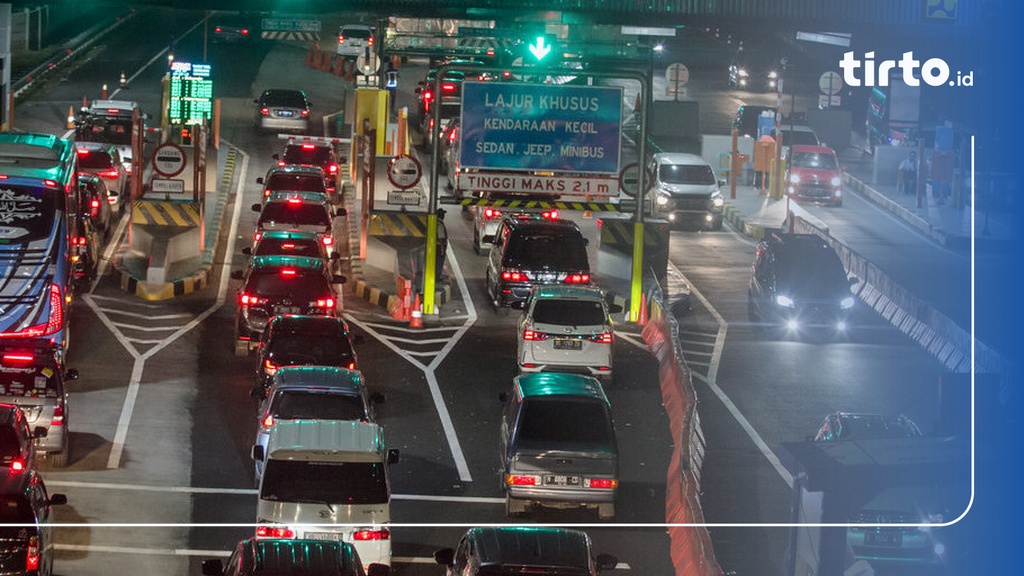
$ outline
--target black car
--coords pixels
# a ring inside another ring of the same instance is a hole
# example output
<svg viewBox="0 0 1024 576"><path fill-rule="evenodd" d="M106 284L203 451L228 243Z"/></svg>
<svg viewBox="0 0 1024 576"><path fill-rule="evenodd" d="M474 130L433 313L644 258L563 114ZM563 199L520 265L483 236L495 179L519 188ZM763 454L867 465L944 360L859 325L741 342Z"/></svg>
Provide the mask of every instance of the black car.
<svg viewBox="0 0 1024 576"><path fill-rule="evenodd" d="M328 273L325 262L319 258L276 256L254 256L244 274L241 270L232 272L232 278L244 280L239 289L238 308L236 319L235 350L237 356L246 356L258 339L273 316L289 314L336 316L341 306L332 284L345 282L344 276L333 276Z"/></svg>
<svg viewBox="0 0 1024 576"><path fill-rule="evenodd" d="M505 217L499 225L495 235L484 235L483 242L491 245L486 274L486 288L488 296L496 309L506 311L508 306L523 307L534 285L549 284L567 284L590 285L591 279L586 247L587 241L576 224L568 220L521 219Z"/></svg>
<svg viewBox="0 0 1024 576"><path fill-rule="evenodd" d="M341 160L337 154L332 143L324 141L289 140L281 153L271 156L278 161L278 167L284 167L288 165L310 166L322 168L325 187L329 193L334 193L337 188Z"/></svg>
<svg viewBox="0 0 1024 576"><path fill-rule="evenodd" d="M18 472L25 470L34 470L36 466L36 454L35 439L46 437L46 429L40 426L30 429L28 420L19 406L13 404L5 403L0 405L0 473L7 471Z"/></svg>
<svg viewBox="0 0 1024 576"><path fill-rule="evenodd" d="M357 552L352 544L338 540L327 541L323 540L249 538L239 542L235 547L225 566L219 558L202 561L202 573L206 576L248 576L282 574L301 574L307 576L387 576L391 569L384 564L371 563L365 570Z"/></svg>
<svg viewBox="0 0 1024 576"><path fill-rule="evenodd" d="M257 397L263 397L271 384L278 368L299 365L333 366L354 370L358 370L358 359L352 344L362 342L361 336L352 336L344 319L334 317L299 315L283 315L272 318L263 332L258 350L258 362L256 367L254 393Z"/></svg>
<svg viewBox="0 0 1024 576"><path fill-rule="evenodd" d="M748 288L748 310L750 319L756 326L762 323L779 324L789 334L796 334L805 329L823 328L840 333L847 331L847 322L857 301L850 287L858 280L848 275L834 249L818 235L773 233L758 244Z"/></svg>
<svg viewBox="0 0 1024 576"><path fill-rule="evenodd" d="M263 185L263 199L268 198L274 191L307 191L328 194L325 175L321 166L310 166L289 164L284 166L274 166L269 169L265 177L257 178L256 183Z"/></svg>
<svg viewBox="0 0 1024 576"><path fill-rule="evenodd" d="M434 554L435 561L446 568L447 576L473 576L489 574L520 574L594 576L600 571L611 570L617 566L618 560L615 556L604 554L593 555L591 548L591 538L584 532L572 529L526 526L516 527L482 527L469 529L461 539L456 549L448 548L437 550Z"/></svg>
<svg viewBox="0 0 1024 576"><path fill-rule="evenodd" d="M53 573L54 553L54 534L52 506L67 504L67 497L62 494L48 494L41 477L33 470L18 472L0 469L0 574L13 574L29 576L48 576Z"/></svg>

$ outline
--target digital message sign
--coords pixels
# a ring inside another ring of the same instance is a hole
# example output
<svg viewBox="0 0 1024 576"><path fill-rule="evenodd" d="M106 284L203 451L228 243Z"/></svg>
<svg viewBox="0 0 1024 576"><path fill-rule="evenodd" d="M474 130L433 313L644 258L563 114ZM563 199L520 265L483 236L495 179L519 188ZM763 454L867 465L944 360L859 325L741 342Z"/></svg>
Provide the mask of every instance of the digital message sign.
<svg viewBox="0 0 1024 576"><path fill-rule="evenodd" d="M212 117L213 82L211 78L211 65L176 61L171 63L170 76L170 88L168 117L171 124L200 124Z"/></svg>

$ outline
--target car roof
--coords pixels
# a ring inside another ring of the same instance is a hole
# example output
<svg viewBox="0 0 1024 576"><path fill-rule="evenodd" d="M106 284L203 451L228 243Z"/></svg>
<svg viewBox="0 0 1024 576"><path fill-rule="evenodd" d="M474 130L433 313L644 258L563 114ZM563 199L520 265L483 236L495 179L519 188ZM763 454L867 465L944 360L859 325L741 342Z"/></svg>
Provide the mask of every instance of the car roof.
<svg viewBox="0 0 1024 576"><path fill-rule="evenodd" d="M321 148L329 149L333 151L333 146L330 142L326 142L321 140L317 140L297 139L293 138L286 141L285 147L296 146L300 147L310 145Z"/></svg>
<svg viewBox="0 0 1024 576"><path fill-rule="evenodd" d="M785 233L778 232L767 235L763 241L774 247L814 247L831 248L825 240L814 234Z"/></svg>
<svg viewBox="0 0 1024 576"><path fill-rule="evenodd" d="M353 544L339 540L270 539L253 537L242 542L244 548L251 550L254 565L261 567L261 573L275 573L279 570L292 572L298 564L313 569L318 573L336 573L340 576L358 573L351 565L355 563L356 552ZM350 569L344 570L337 566L340 561Z"/></svg>
<svg viewBox="0 0 1024 576"><path fill-rule="evenodd" d="M345 420L285 420L276 422L271 432L266 453L276 458L283 456L292 460L308 460L323 461L328 454L335 454L349 461L380 462L383 449L383 436L382 429L377 423ZM278 456L277 451L285 451Z"/></svg>
<svg viewBox="0 0 1024 576"><path fill-rule="evenodd" d="M698 155L689 153L658 153L654 155L654 161L659 164L690 165L709 165L707 161L702 157Z"/></svg>
<svg viewBox="0 0 1024 576"><path fill-rule="evenodd" d="M304 268L308 269L321 271L325 269L324 261L320 258L292 256L272 255L265 255L261 256L253 256L251 260L252 269L284 267Z"/></svg>
<svg viewBox="0 0 1024 576"><path fill-rule="evenodd" d="M603 389L598 381L591 377L578 374L541 372L532 374L521 375L514 378L514 382L523 397L562 396L576 396L597 399L609 403Z"/></svg>
<svg viewBox="0 0 1024 576"><path fill-rule="evenodd" d="M519 526L521 527L490 527L472 528L466 533L480 559L482 566L501 564L520 566L550 566L588 568L590 564L590 540L586 533L578 530L556 528Z"/></svg>
<svg viewBox="0 0 1024 576"><path fill-rule="evenodd" d="M279 389L302 389L312 387L356 394L364 387L364 380L362 375L359 371L330 366L291 366L279 368L275 376L275 386Z"/></svg>
<svg viewBox="0 0 1024 576"><path fill-rule="evenodd" d="M568 285L537 285L533 287L535 298L585 299L588 300L599 300L604 301L604 295L601 290L595 287Z"/></svg>
<svg viewBox="0 0 1024 576"><path fill-rule="evenodd" d="M531 228L568 228L579 231L579 227L572 220L564 220L558 219L554 220L546 219L535 219L531 218L527 219L522 219L514 216L504 216L503 221L509 227L514 229Z"/></svg>
<svg viewBox="0 0 1024 576"><path fill-rule="evenodd" d="M840 421L840 430L834 432L842 439L847 440L877 438L900 438L921 436L920 431L914 422L902 414L894 416L875 414L838 412L833 414Z"/></svg>
<svg viewBox="0 0 1024 576"><path fill-rule="evenodd" d="M302 240L310 240L319 241L319 233L308 231L286 230L271 229L264 231L259 241L266 239L276 239L285 240L289 239Z"/></svg>
<svg viewBox="0 0 1024 576"><path fill-rule="evenodd" d="M329 202L327 195L322 192L306 191L278 190L280 191L271 191L271 195L267 197L267 202L286 202L290 199L295 198L301 199L303 203L321 203L325 204Z"/></svg>
<svg viewBox="0 0 1024 576"><path fill-rule="evenodd" d="M296 315L291 314L275 316L271 319L270 324L274 326L274 331L294 331L301 327L303 331L322 332L334 329L344 331L348 331L348 325L344 318L312 315Z"/></svg>
<svg viewBox="0 0 1024 576"><path fill-rule="evenodd" d="M277 173L307 173L318 177L322 177L323 173L322 167L314 165L294 164L286 164L283 166L274 166L269 169L267 176L271 176Z"/></svg>
<svg viewBox="0 0 1024 576"><path fill-rule="evenodd" d="M793 145L790 150L793 152L813 153L834 155L835 153L833 149L827 147L804 145Z"/></svg>

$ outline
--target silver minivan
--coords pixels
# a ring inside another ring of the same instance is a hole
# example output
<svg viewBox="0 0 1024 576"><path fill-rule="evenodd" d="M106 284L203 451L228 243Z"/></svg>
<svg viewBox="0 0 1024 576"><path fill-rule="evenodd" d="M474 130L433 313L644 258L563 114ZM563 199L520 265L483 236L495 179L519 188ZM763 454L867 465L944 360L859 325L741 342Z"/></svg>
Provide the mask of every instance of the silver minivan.
<svg viewBox="0 0 1024 576"><path fill-rule="evenodd" d="M615 499L619 481L618 449L609 402L600 383L592 377L575 374L546 372L515 377L511 391L499 395L504 404L500 434L501 478L506 497L506 514L511 517L521 516L535 506L559 508L596 508L601 519L613 518L615 514Z"/></svg>
<svg viewBox="0 0 1024 576"><path fill-rule="evenodd" d="M17 405L24 413L29 428L37 432L34 436L36 452L45 456L56 467L67 466L69 455L68 408L67 382L78 378L77 370L64 368L57 358L54 346L32 341L15 341L0 346L0 403Z"/></svg>
<svg viewBox="0 0 1024 576"><path fill-rule="evenodd" d="M256 537L266 537L345 541L353 544L364 564L377 563L391 565L390 518L390 488L387 467L400 459L398 450L385 450L381 426L371 422L334 420L301 420L276 422L270 433L267 446L255 445L252 450L252 457L265 463L258 491Z"/></svg>

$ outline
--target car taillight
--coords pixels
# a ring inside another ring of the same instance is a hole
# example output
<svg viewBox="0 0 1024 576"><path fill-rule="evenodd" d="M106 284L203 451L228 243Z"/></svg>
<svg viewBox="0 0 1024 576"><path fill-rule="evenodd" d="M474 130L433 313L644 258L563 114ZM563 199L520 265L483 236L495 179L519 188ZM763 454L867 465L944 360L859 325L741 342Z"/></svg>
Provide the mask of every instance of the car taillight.
<svg viewBox="0 0 1024 576"><path fill-rule="evenodd" d="M261 107L260 112L262 116L268 116L270 115L268 107Z"/></svg>
<svg viewBox="0 0 1024 576"><path fill-rule="evenodd" d="M297 274L297 270L290 268L282 268L280 271L280 275L283 277L295 277Z"/></svg>
<svg viewBox="0 0 1024 576"><path fill-rule="evenodd" d="M268 376L272 376L277 373L278 366L268 359L264 363L264 371Z"/></svg>
<svg viewBox="0 0 1024 576"><path fill-rule="evenodd" d="M54 409L50 425L52 427L58 427L63 426L63 418L64 418L62 405L57 405Z"/></svg>
<svg viewBox="0 0 1024 576"><path fill-rule="evenodd" d="M303 204L302 203L302 199L298 197L290 197L286 200L288 204L294 206Z"/></svg>
<svg viewBox="0 0 1024 576"><path fill-rule="evenodd" d="M30 353L8 353L2 355L2 361L4 365L23 364L31 363L34 359L34 356Z"/></svg>
<svg viewBox="0 0 1024 576"><path fill-rule="evenodd" d="M324 236L321 240L322 242L325 246L329 246L333 244L333 240L332 237L328 236Z"/></svg>
<svg viewBox="0 0 1024 576"><path fill-rule="evenodd" d="M256 528L256 538L270 538L293 539L295 538L295 531L286 527L278 527L261 525Z"/></svg>
<svg viewBox="0 0 1024 576"><path fill-rule="evenodd" d="M588 337L590 341L601 344L612 344L613 340L613 333L609 332L605 332L598 334L594 334Z"/></svg>
<svg viewBox="0 0 1024 576"><path fill-rule="evenodd" d="M100 210L100 201L97 199L93 199L90 204L90 217L98 217Z"/></svg>
<svg viewBox="0 0 1024 576"><path fill-rule="evenodd" d="M550 211L546 211L542 212L542 218L550 220L558 220L558 214L557 210L552 210Z"/></svg>
<svg viewBox="0 0 1024 576"><path fill-rule="evenodd" d="M338 38L338 42L339 44L343 44L345 40L345 38L343 35L339 35Z"/></svg>
<svg viewBox="0 0 1024 576"><path fill-rule="evenodd" d="M256 296L243 293L240 297L240 303L243 305L259 305L268 303L266 298L260 298Z"/></svg>
<svg viewBox="0 0 1024 576"><path fill-rule="evenodd" d="M104 178L111 179L115 179L119 177L120 173L116 170L108 170L104 171L98 172L98 175Z"/></svg>
<svg viewBox="0 0 1024 576"><path fill-rule="evenodd" d="M303 150L311 150L315 149L315 145L313 144L305 143L307 144L302 144L301 146Z"/></svg>
<svg viewBox="0 0 1024 576"><path fill-rule="evenodd" d="M77 149L76 151L77 155L81 157L84 156L88 156L90 153L90 151L85 149Z"/></svg>
<svg viewBox="0 0 1024 576"><path fill-rule="evenodd" d="M504 281L519 282L523 282L531 280L529 276L526 272L512 270L510 271L502 271L502 278Z"/></svg>
<svg viewBox="0 0 1024 576"><path fill-rule="evenodd" d="M515 475L506 475L506 484L518 486L528 486L537 485L541 482L539 476Z"/></svg>
<svg viewBox="0 0 1024 576"><path fill-rule="evenodd" d="M347 369L352 370L356 370L356 364L355 362L351 362L347 365Z"/></svg>
<svg viewBox="0 0 1024 576"><path fill-rule="evenodd" d="M71 237L71 244L74 246L87 246L87 239L81 236Z"/></svg>
<svg viewBox="0 0 1024 576"><path fill-rule="evenodd" d="M261 232L258 232L254 233L254 241L258 241L257 242L262 238L263 233Z"/></svg>
<svg viewBox="0 0 1024 576"><path fill-rule="evenodd" d="M584 486L589 488L606 489L612 489L616 488L618 483L616 479L596 478L591 479L585 479Z"/></svg>
<svg viewBox="0 0 1024 576"><path fill-rule="evenodd" d="M274 419L272 415L269 415L264 418L262 422L262 426L265 428L269 428L273 426L274 424ZM275 369L276 372L276 366L274 369Z"/></svg>
<svg viewBox="0 0 1024 576"><path fill-rule="evenodd" d="M526 341L543 341L549 338L548 334L526 329L523 333L523 339Z"/></svg>
<svg viewBox="0 0 1024 576"><path fill-rule="evenodd" d="M51 283L49 299L50 310L46 324L40 324L32 326L16 332L8 332L0 333L0 338L37 337L50 335L56 333L63 326L63 298L62 298L59 285Z"/></svg>
<svg viewBox="0 0 1024 576"><path fill-rule="evenodd" d="M319 308L333 308L335 305L335 300L332 298L325 298L323 299L319 299L315 301L315 306Z"/></svg>
<svg viewBox="0 0 1024 576"><path fill-rule="evenodd" d="M425 101L430 101L433 97L432 91L423 91L423 97Z"/></svg>
<svg viewBox="0 0 1024 576"><path fill-rule="evenodd" d="M269 197L271 193L271 189L267 188L269 189L265 189L263 194L264 198L265 198Z"/></svg>
<svg viewBox="0 0 1024 576"><path fill-rule="evenodd" d="M242 35L247 35L249 34L249 30L247 29L242 29L241 32Z"/></svg>
<svg viewBox="0 0 1024 576"><path fill-rule="evenodd" d="M354 531L352 537L356 541L381 540L388 540L390 537L390 530L383 528L379 529L362 529Z"/></svg>
<svg viewBox="0 0 1024 576"><path fill-rule="evenodd" d="M38 537L33 535L29 540L26 553L25 567L27 571L34 571L39 570L39 565L40 563Z"/></svg>
<svg viewBox="0 0 1024 576"><path fill-rule="evenodd" d="M330 164L328 167L328 172L332 173L333 174L338 172L338 165L336 164Z"/></svg>
<svg viewBox="0 0 1024 576"><path fill-rule="evenodd" d="M372 36L368 38L367 43L370 47L371 46L374 44L374 39Z"/></svg>
<svg viewBox="0 0 1024 576"><path fill-rule="evenodd" d="M585 273L580 274L575 274L567 275L565 279L564 283L569 284L588 284L590 281L590 275Z"/></svg>
<svg viewBox="0 0 1024 576"><path fill-rule="evenodd" d="M215 31L216 33L220 33L222 32L222 28L218 26L219 27L215 27Z"/></svg>
<svg viewBox="0 0 1024 576"><path fill-rule="evenodd" d="M310 113L308 109L304 109L300 113L302 117L308 117Z"/></svg>
<svg viewBox="0 0 1024 576"><path fill-rule="evenodd" d="M24 469L24 463L21 459L16 459L11 462L11 469L16 471L20 471Z"/></svg>
<svg viewBox="0 0 1024 576"><path fill-rule="evenodd" d="M499 218L502 216L502 212L499 210L491 208L486 208L484 212L485 219L490 219Z"/></svg>
<svg viewBox="0 0 1024 576"><path fill-rule="evenodd" d="M455 91L455 84L450 82L446 82L441 84L441 91L445 93L450 93Z"/></svg>

